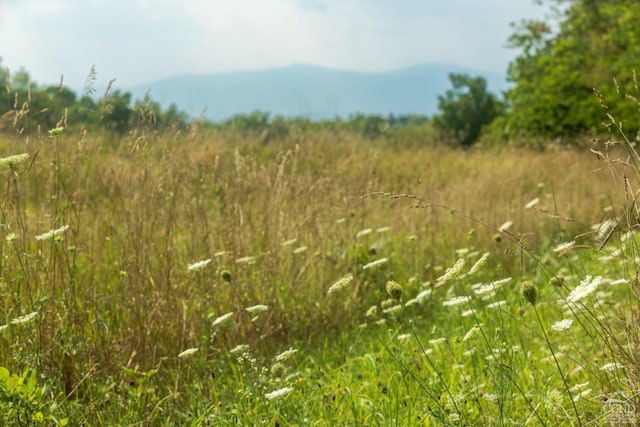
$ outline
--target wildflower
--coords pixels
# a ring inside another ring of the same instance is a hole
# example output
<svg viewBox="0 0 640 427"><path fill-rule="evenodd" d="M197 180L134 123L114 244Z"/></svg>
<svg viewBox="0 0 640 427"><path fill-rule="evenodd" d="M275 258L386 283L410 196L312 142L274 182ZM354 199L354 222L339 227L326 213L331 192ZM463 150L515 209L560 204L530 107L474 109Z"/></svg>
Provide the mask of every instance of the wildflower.
<svg viewBox="0 0 640 427"><path fill-rule="evenodd" d="M398 304L385 309L383 311L384 314L389 314L393 315L401 311L402 311L402 306Z"/></svg>
<svg viewBox="0 0 640 427"><path fill-rule="evenodd" d="M366 264L361 268L364 270L379 266L388 263L388 259L386 258L383 258L376 260Z"/></svg>
<svg viewBox="0 0 640 427"><path fill-rule="evenodd" d="M216 326L225 322L229 319L234 315L234 312L230 312L218 317L212 322L212 326Z"/></svg>
<svg viewBox="0 0 640 427"><path fill-rule="evenodd" d="M188 271L193 271L191 272L199 271L203 269L213 260L209 259L205 259L207 260L202 260L195 263L190 264L189 263L187 267Z"/></svg>
<svg viewBox="0 0 640 427"><path fill-rule="evenodd" d="M494 308L498 308L506 304L507 303L506 300L501 300L496 302L495 302L486 306L486 308L490 308L490 309Z"/></svg>
<svg viewBox="0 0 640 427"><path fill-rule="evenodd" d="M468 317L474 315L474 311L473 309L470 309L463 311L461 314L462 317Z"/></svg>
<svg viewBox="0 0 640 427"><path fill-rule="evenodd" d="M245 309L248 313L253 314L264 312L268 310L268 306L266 305L253 305L255 306L246 307Z"/></svg>
<svg viewBox="0 0 640 427"><path fill-rule="evenodd" d="M499 403L499 398L497 394L486 393L482 393L482 398L492 403L496 403L495 404Z"/></svg>
<svg viewBox="0 0 640 427"><path fill-rule="evenodd" d="M587 275L576 288L571 291L567 298L567 302L575 303L585 298L594 292L603 281L601 276L598 276L592 279L591 275Z"/></svg>
<svg viewBox="0 0 640 427"><path fill-rule="evenodd" d="M384 309L386 309L393 306L395 304L395 300L394 300L390 298L380 302L380 306Z"/></svg>
<svg viewBox="0 0 640 427"><path fill-rule="evenodd" d="M560 321L556 322L552 325L551 324L551 328L557 331L562 331L567 329L572 325L573 321L573 319L568 318L570 319L564 319Z"/></svg>
<svg viewBox="0 0 640 427"><path fill-rule="evenodd" d="M582 391L578 394L574 396L573 401L576 402L582 398L588 396L593 390L590 388L589 388Z"/></svg>
<svg viewBox="0 0 640 427"><path fill-rule="evenodd" d="M225 269L221 271L220 276L222 280L228 283L231 283L233 277L231 272L230 271Z"/></svg>
<svg viewBox="0 0 640 427"><path fill-rule="evenodd" d="M293 254L299 254L305 252L307 250L307 246L301 246L293 250Z"/></svg>
<svg viewBox="0 0 640 427"><path fill-rule="evenodd" d="M612 362L604 365L600 368L600 370L610 372L625 368L625 366L618 362Z"/></svg>
<svg viewBox="0 0 640 427"><path fill-rule="evenodd" d="M38 312L32 312L28 314L17 318L12 319L10 323L13 325L17 325L30 323L38 314Z"/></svg>
<svg viewBox="0 0 640 427"><path fill-rule="evenodd" d="M407 333L405 334L401 334L397 336L397 340L406 340L410 338L411 336L411 334Z"/></svg>
<svg viewBox="0 0 640 427"><path fill-rule="evenodd" d="M386 288L387 293L394 299L399 301L402 296L403 289L397 282L393 281L388 281L385 288Z"/></svg>
<svg viewBox="0 0 640 427"><path fill-rule="evenodd" d="M442 338L438 338L430 340L429 339L429 343L432 345L437 345L441 343L446 342L447 338L445 337L440 337Z"/></svg>
<svg viewBox="0 0 640 427"><path fill-rule="evenodd" d="M472 338L478 331L480 331L481 324L475 324L465 335L462 341L465 342Z"/></svg>
<svg viewBox="0 0 640 427"><path fill-rule="evenodd" d="M293 244L297 242L297 239L295 238L288 240L282 243L281 242L281 246L288 246Z"/></svg>
<svg viewBox="0 0 640 427"><path fill-rule="evenodd" d="M243 257L236 259L236 263L252 264L255 263L255 257L253 256L247 256Z"/></svg>
<svg viewBox="0 0 640 427"><path fill-rule="evenodd" d="M505 222L497 229L501 232L508 230L513 224L513 221L507 221Z"/></svg>
<svg viewBox="0 0 640 427"><path fill-rule="evenodd" d="M620 278L622 279L613 280L608 283L611 285L626 284L630 282L626 279L624 278Z"/></svg>
<svg viewBox="0 0 640 427"><path fill-rule="evenodd" d="M191 348L186 350L185 350L178 354L178 357L181 358L187 358L189 357L198 351L198 348Z"/></svg>
<svg viewBox="0 0 640 427"><path fill-rule="evenodd" d="M64 129L64 127L55 127L57 128L50 129L48 132L49 136L51 137L55 137L59 136L63 133Z"/></svg>
<svg viewBox="0 0 640 427"><path fill-rule="evenodd" d="M293 387L286 387L279 389L269 393L265 394L264 397L269 400L273 400L279 398L288 394L295 389L291 388Z"/></svg>
<svg viewBox="0 0 640 427"><path fill-rule="evenodd" d="M373 305L366 311L365 316L368 317L375 317L377 314L377 308L379 308L375 305Z"/></svg>
<svg viewBox="0 0 640 427"><path fill-rule="evenodd" d="M3 158L0 159L0 168L8 167L12 167L30 157L28 153L23 153L21 154L13 155Z"/></svg>
<svg viewBox="0 0 640 427"><path fill-rule="evenodd" d="M553 248L553 252L565 252L575 247L575 241L569 241L571 242L567 242L559 244L555 247Z"/></svg>
<svg viewBox="0 0 640 427"><path fill-rule="evenodd" d="M290 348L290 349L283 352L275 357L275 361L279 362L287 360L293 356L298 350L296 349Z"/></svg>
<svg viewBox="0 0 640 427"><path fill-rule="evenodd" d="M457 296L459 297L454 297L448 300L442 302L443 307L444 306L454 306L462 304L466 302L470 302L471 298L467 296Z"/></svg>
<svg viewBox="0 0 640 427"><path fill-rule="evenodd" d="M487 260L489 256L489 252L485 252L481 257L471 268L468 272L467 275L471 275L475 273L482 267L486 264L486 260Z"/></svg>
<svg viewBox="0 0 640 427"><path fill-rule="evenodd" d="M478 286L473 289L474 293L478 295L483 295L491 292L496 290L494 289L496 289L492 282L491 284L487 284L481 285L483 284L475 285Z"/></svg>
<svg viewBox="0 0 640 427"><path fill-rule="evenodd" d="M616 225L616 221L612 219L608 219L599 224L594 224L591 228L598 233L599 238L604 238L610 230L610 229Z"/></svg>
<svg viewBox="0 0 640 427"><path fill-rule="evenodd" d="M377 233L384 233L390 230L391 228L387 226L383 227L381 227L377 229L376 230Z"/></svg>
<svg viewBox="0 0 640 427"><path fill-rule="evenodd" d="M439 277L436 281L441 284L445 283L445 282L458 276L465 264L465 258L459 258L453 266L446 270L445 274Z"/></svg>
<svg viewBox="0 0 640 427"><path fill-rule="evenodd" d="M372 229L371 228L367 228L357 232L356 237L357 238L362 237L362 236L370 234L372 231Z"/></svg>
<svg viewBox="0 0 640 427"><path fill-rule="evenodd" d="M240 344L236 346L233 349L229 350L229 353L233 355L237 354L241 354L246 352L250 349L249 345L245 344Z"/></svg>
<svg viewBox="0 0 640 427"><path fill-rule="evenodd" d="M17 238L15 233L10 233L5 237L6 241L12 241L16 239Z"/></svg>
<svg viewBox="0 0 640 427"><path fill-rule="evenodd" d="M35 237L36 241L46 240L50 240L50 239L59 237L62 234L69 228L69 225L65 225L61 227L60 228L51 230L45 233L39 235Z"/></svg>
<svg viewBox="0 0 640 427"><path fill-rule="evenodd" d="M586 383L581 383L577 384L570 388L570 391L575 392L579 391L586 388L589 384L589 382L584 382Z"/></svg>
<svg viewBox="0 0 640 427"><path fill-rule="evenodd" d="M530 209L534 207L539 203L540 199L539 198L535 198L529 202L525 205L525 209Z"/></svg>
<svg viewBox="0 0 640 427"><path fill-rule="evenodd" d="M410 306L414 304L422 303L431 293L433 289L426 289L422 291L415 297L406 302L405 306Z"/></svg>
<svg viewBox="0 0 640 427"><path fill-rule="evenodd" d="M520 286L520 293L526 301L535 306L538 296L537 290L534 284L530 281L523 281Z"/></svg>
<svg viewBox="0 0 640 427"><path fill-rule="evenodd" d="M329 294L333 292L335 292L343 288L353 280L353 276L351 274L340 279L335 283L328 289L327 294Z"/></svg>
<svg viewBox="0 0 640 427"><path fill-rule="evenodd" d="M563 409L563 398L562 393L555 389L549 392L543 399L545 406L553 411L557 411Z"/></svg>

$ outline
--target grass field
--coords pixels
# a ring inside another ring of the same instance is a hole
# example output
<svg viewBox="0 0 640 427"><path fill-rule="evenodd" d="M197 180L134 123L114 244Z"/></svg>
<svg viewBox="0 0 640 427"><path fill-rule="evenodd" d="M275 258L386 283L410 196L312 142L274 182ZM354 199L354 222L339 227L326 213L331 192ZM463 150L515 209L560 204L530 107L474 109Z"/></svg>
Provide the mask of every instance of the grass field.
<svg viewBox="0 0 640 427"><path fill-rule="evenodd" d="M637 264L638 250L635 155L623 146L531 151L520 149L462 151L440 146L401 148L320 131L293 135L265 145L219 133L195 130L178 134L133 133L122 138L73 131L53 132L46 136L0 136L2 178L0 216L0 423L7 425L400 425L601 425L636 422L638 376Z"/></svg>

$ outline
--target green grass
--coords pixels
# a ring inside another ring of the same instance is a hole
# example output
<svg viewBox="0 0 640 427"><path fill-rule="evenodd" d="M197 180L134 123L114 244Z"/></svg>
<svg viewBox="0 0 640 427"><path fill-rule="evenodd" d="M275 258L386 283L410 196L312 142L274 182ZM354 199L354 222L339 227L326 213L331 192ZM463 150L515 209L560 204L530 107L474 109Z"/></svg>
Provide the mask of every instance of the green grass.
<svg viewBox="0 0 640 427"><path fill-rule="evenodd" d="M29 152L29 157L3 166L0 211L0 372L0 422L9 425L447 425L603 425L614 415L629 420L637 401L637 297L635 293L638 244L634 223L636 168L616 161L613 150L600 157L581 151L460 151L442 147L402 148L343 138L337 143L321 131L263 145L213 133L157 134L134 133L116 141L106 136L68 132L44 137L3 137L1 149L6 156ZM574 288L593 283L590 294L577 299ZM621 220L614 228L592 228L608 219ZM347 276L340 289L328 293L331 286Z"/></svg>

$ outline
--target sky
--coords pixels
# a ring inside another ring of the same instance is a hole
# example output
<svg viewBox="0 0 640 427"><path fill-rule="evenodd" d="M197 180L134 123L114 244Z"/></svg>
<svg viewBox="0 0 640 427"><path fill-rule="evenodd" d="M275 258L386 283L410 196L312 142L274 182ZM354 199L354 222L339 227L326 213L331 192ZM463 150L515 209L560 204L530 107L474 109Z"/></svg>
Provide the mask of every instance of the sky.
<svg viewBox="0 0 640 427"><path fill-rule="evenodd" d="M391 70L423 63L444 63L504 73L508 64L519 52L506 47L507 38L513 32L510 24L524 18L544 17L544 8L534 4L532 0L169 0L0 0L0 56L3 67L15 71L24 67L36 83L57 84L63 75L65 84L75 89L81 89L92 66L96 68L99 85L115 78L117 86L125 87L183 74L201 74L283 67L292 64L304 63L349 70L374 72Z"/></svg>

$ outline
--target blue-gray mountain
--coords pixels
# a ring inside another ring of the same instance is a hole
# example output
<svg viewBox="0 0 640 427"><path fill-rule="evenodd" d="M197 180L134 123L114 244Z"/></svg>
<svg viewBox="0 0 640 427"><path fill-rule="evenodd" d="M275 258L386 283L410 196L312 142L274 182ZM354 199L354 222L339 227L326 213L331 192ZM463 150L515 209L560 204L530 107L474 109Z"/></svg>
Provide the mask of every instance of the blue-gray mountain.
<svg viewBox="0 0 640 427"><path fill-rule="evenodd" d="M213 121L226 120L234 115L258 111L269 112L272 116L299 117L305 116L313 120L346 118L355 113L389 115L401 115L416 114L430 116L437 112L437 97L450 88L448 73L466 73L473 76L482 76L487 79L489 90L498 94L508 86L503 74L475 70L453 65L439 64L424 64L387 72L369 73L338 70L308 65L295 65L277 69L202 75L182 75L128 88L136 99L142 99L146 94L166 108L172 103L192 117L204 116Z"/></svg>

